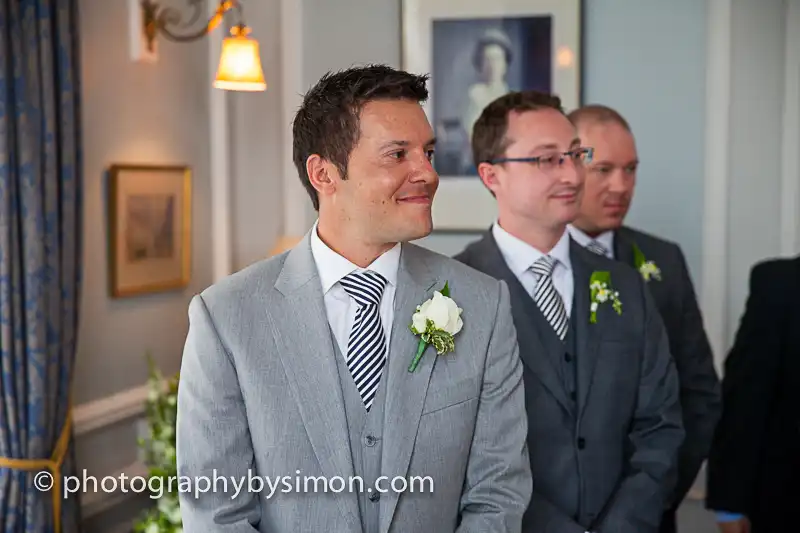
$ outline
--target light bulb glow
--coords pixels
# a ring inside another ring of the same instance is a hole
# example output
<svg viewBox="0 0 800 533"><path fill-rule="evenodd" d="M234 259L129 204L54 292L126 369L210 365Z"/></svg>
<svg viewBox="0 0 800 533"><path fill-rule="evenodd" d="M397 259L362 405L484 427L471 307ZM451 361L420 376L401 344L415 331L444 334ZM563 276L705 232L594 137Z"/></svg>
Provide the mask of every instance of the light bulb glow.
<svg viewBox="0 0 800 533"><path fill-rule="evenodd" d="M221 52L219 65L214 83L214 87L222 89L240 91L264 91L267 87L262 70L258 42L246 36L246 31L224 39Z"/></svg>

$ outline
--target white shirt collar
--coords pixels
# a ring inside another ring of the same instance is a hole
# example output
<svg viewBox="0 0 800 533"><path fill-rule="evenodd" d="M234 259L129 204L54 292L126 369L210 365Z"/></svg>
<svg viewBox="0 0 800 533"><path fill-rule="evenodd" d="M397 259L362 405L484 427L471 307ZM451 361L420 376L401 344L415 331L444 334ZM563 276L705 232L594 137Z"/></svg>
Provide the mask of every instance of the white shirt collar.
<svg viewBox="0 0 800 533"><path fill-rule="evenodd" d="M371 270L381 274L391 285L396 286L401 248L400 242L379 257L365 269L359 267L333 250L320 239L317 232L318 220L314 225L311 232L311 249L318 271L322 286L323 294L327 293L330 289L344 277L354 271Z"/></svg>
<svg viewBox="0 0 800 533"><path fill-rule="evenodd" d="M514 275L519 276L531 267L544 253L509 233L500 226L498 222L494 222L492 229L492 234L506 262ZM547 254L556 259L558 263L569 271L571 270L570 251L570 237L569 232L565 231L551 251Z"/></svg>
<svg viewBox="0 0 800 533"><path fill-rule="evenodd" d="M604 247L609 252L609 257L613 258L614 254L614 230L609 230L602 233L593 239L584 232L571 224L568 226L568 230L577 243L584 247L594 240Z"/></svg>

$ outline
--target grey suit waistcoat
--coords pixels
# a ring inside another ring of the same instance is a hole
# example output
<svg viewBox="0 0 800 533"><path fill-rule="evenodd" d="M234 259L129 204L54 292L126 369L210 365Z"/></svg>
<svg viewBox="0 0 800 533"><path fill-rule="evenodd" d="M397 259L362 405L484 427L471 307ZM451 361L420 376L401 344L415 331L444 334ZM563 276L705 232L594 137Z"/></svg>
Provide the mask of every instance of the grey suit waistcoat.
<svg viewBox="0 0 800 533"><path fill-rule="evenodd" d="M567 333L563 341L559 339L553 328L548 325L544 316L540 316L540 324L544 327L539 327L538 330L549 353L545 357L557 357L556 367L563 386L570 409L575 416L571 421L573 425L572 430L577 433L577 405L578 389L577 368L578 362L576 326L577 320L575 305L573 307ZM570 495L565 501L572 502L562 507L562 511L575 520L579 520L584 510L582 501L580 484L576 483L571 485L565 483L561 490L565 492L569 491ZM576 478L580 478L580 466L578 456L576 459ZM538 327L533 322L530 327Z"/></svg>
<svg viewBox="0 0 800 533"><path fill-rule="evenodd" d="M574 304L569 323L567 333L563 341L559 339L552 327L544 327L540 328L540 333L547 347L549 346L554 356L558 357L558 367L563 386L572 405L573 411L576 412L577 396L577 373L576 369L577 347L577 342L575 332L577 318L575 312ZM542 316L542 324L547 324ZM536 327L532 323L530 327Z"/></svg>
<svg viewBox="0 0 800 533"><path fill-rule="evenodd" d="M576 369L577 345L575 331L576 324L575 307L573 304L572 316L570 317L569 326L564 342L564 356L561 362L561 372L565 389L572 404L573 411L577 411L577 373Z"/></svg>
<svg viewBox="0 0 800 533"><path fill-rule="evenodd" d="M383 427L385 396L385 373L382 377L375 397L368 414L335 337L331 331L331 337L335 352L339 381L343 394L349 438L349 442L354 468L354 474L363 480L363 489L358 495L360 515L364 533L377 533L379 529L379 505L380 493L374 489L377 478L381 475L381 464ZM388 490L389 481L382 481L380 485L381 490ZM350 490L350 480L346 480L346 490ZM353 490L359 491L358 484L353 484Z"/></svg>

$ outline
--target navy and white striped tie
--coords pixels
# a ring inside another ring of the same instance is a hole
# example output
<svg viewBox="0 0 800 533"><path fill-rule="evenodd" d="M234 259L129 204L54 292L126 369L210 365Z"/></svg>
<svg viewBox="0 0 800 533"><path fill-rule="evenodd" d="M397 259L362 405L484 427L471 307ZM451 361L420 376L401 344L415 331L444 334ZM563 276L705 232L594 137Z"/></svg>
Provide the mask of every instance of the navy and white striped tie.
<svg viewBox="0 0 800 533"><path fill-rule="evenodd" d="M349 274L340 280L340 284L357 304L358 308L349 338L346 362L366 408L369 411L379 385L382 372L385 365L387 349L385 334L379 311L381 299L387 280L378 273L371 271L362 271Z"/></svg>
<svg viewBox="0 0 800 533"><path fill-rule="evenodd" d="M556 263L556 259L550 256L542 256L532 265L531 270L539 276L534 292L533 298L547 320L551 325L561 340L564 340L568 327L568 318L564 304L560 295L556 290L552 280L552 272Z"/></svg>
<svg viewBox="0 0 800 533"><path fill-rule="evenodd" d="M586 249L598 255L604 256L608 256L608 251L605 246L604 246L597 241L593 240L586 245Z"/></svg>

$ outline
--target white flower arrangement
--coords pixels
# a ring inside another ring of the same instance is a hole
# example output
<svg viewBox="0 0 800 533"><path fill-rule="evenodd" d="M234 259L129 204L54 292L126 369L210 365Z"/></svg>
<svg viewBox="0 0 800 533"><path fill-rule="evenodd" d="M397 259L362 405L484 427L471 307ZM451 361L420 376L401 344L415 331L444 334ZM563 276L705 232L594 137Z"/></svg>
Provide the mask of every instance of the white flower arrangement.
<svg viewBox="0 0 800 533"><path fill-rule="evenodd" d="M651 279L661 280L661 272L658 266L653 261L647 260L640 248L635 243L633 244L634 262L636 267L643 279L647 282Z"/></svg>
<svg viewBox="0 0 800 533"><path fill-rule="evenodd" d="M165 381L152 358L148 354L149 376L148 382L149 392L145 408L149 431L149 439L138 439L139 446L145 451L145 461L149 469L148 487L159 497L155 508L148 509L134 527L134 533L183 533L183 528L177 487L174 481L177 477L176 440L175 428L177 413L177 395L179 376L176 375Z"/></svg>
<svg viewBox="0 0 800 533"><path fill-rule="evenodd" d="M594 272L590 279L590 294L591 298L590 309L590 323L597 323L597 312L599 305L611 301L614 310L621 315L622 311L622 305L619 299L619 293L611 287L610 273L606 272Z"/></svg>
<svg viewBox="0 0 800 533"><path fill-rule="evenodd" d="M645 281L648 281L652 278L657 280L661 280L661 270L657 267L653 261L646 261L640 265L638 269L640 273L643 277Z"/></svg>
<svg viewBox="0 0 800 533"><path fill-rule="evenodd" d="M463 322L461 318L462 309L449 297L449 287L446 282L441 291L435 291L433 297L427 300L422 304L417 306L417 311L413 314L410 329L415 335L420 335L417 352L409 367L409 372L414 372L428 344L432 344L439 355L455 350L454 337L463 327Z"/></svg>

